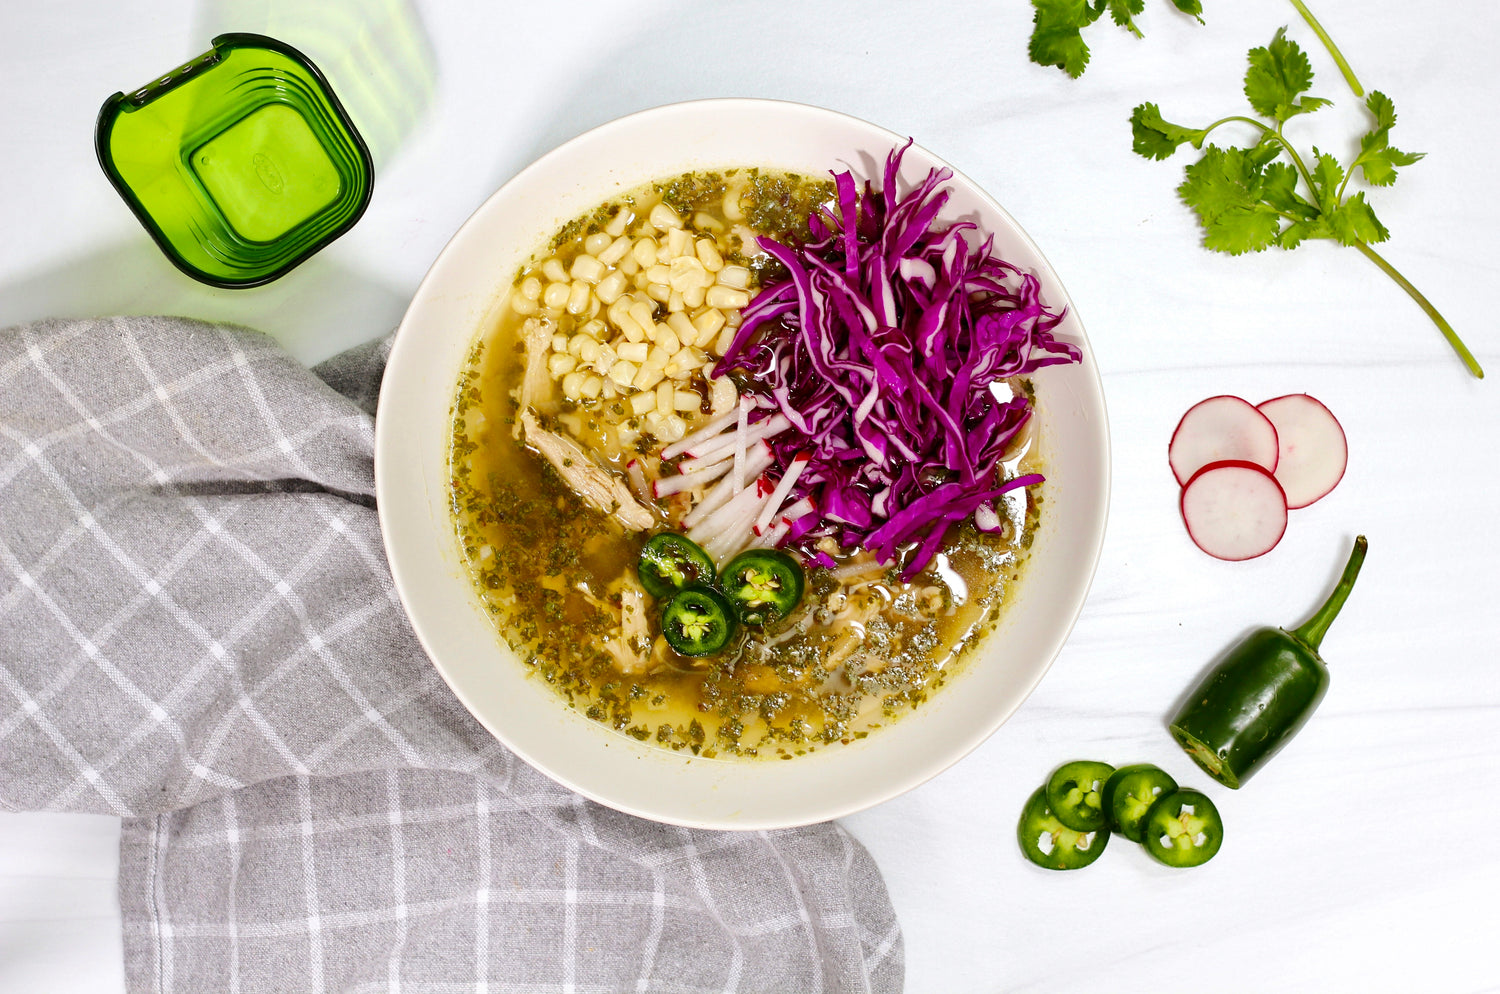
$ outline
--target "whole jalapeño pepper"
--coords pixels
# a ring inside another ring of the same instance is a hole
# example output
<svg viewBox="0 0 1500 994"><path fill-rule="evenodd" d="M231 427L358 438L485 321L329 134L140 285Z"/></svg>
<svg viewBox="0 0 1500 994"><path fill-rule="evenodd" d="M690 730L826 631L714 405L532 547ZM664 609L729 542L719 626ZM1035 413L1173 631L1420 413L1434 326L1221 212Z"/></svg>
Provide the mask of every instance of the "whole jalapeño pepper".
<svg viewBox="0 0 1500 994"><path fill-rule="evenodd" d="M1321 640L1348 597L1364 560L1368 543L1359 535L1341 577L1328 599L1306 623L1295 629L1259 628L1232 649L1199 683L1169 726L1173 737L1202 769L1219 782L1235 790L1258 770L1300 729L1323 698L1329 682L1329 672L1318 652Z"/></svg>

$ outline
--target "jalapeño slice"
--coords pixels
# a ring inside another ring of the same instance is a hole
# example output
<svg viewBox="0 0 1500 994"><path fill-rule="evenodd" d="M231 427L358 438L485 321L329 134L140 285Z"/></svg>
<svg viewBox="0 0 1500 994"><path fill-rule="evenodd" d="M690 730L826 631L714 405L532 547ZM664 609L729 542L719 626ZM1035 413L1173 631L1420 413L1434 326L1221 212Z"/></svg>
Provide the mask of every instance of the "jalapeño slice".
<svg viewBox="0 0 1500 994"><path fill-rule="evenodd" d="M726 566L720 578L720 587L734 607L740 621L748 626L758 627L774 623L790 614L801 600L804 588L804 575L801 565L788 552L772 549L751 549L733 558Z"/></svg>
<svg viewBox="0 0 1500 994"><path fill-rule="evenodd" d="M713 589L702 586L690 586L678 591L666 604L662 612L661 623L664 638L672 649L685 656L704 656L718 651L726 645L735 629L734 610L723 596Z"/></svg>
<svg viewBox="0 0 1500 994"><path fill-rule="evenodd" d="M657 598L670 597L675 591L693 584L711 585L715 578L715 567L712 559L700 546L684 535L665 531L650 538L641 550L637 563L637 572L642 585L648 593Z"/></svg>
<svg viewBox="0 0 1500 994"><path fill-rule="evenodd" d="M1149 764L1136 764L1117 769L1106 782L1103 794L1103 805L1112 830L1135 842L1142 842L1144 838L1144 824L1147 813L1159 798L1178 789L1174 779L1156 766Z"/></svg>
<svg viewBox="0 0 1500 994"><path fill-rule="evenodd" d="M1086 832L1075 831L1062 823L1048 805L1046 787L1040 787L1031 796L1024 808L1017 829L1018 842L1024 855L1033 863L1046 869L1063 870L1081 868L1090 864L1104 851L1110 834L1106 829Z"/></svg>
<svg viewBox="0 0 1500 994"><path fill-rule="evenodd" d="M1115 770L1107 763L1088 761L1076 761L1065 764L1053 773L1045 788L1048 805L1060 823L1077 832L1090 832L1107 827L1107 812L1102 798L1105 784Z"/></svg>
<svg viewBox="0 0 1500 994"><path fill-rule="evenodd" d="M1223 841L1222 821L1215 806L1207 796L1196 790L1180 789L1160 797L1146 815L1144 826L1144 846L1149 854L1165 865L1175 867L1194 867L1205 863L1217 853Z"/></svg>

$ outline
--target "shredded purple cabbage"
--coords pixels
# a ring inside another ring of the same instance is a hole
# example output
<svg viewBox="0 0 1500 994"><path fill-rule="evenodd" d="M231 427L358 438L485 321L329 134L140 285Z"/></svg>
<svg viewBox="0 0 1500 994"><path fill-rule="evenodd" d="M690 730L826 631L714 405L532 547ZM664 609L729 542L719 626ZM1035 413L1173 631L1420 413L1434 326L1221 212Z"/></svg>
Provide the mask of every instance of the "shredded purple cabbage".
<svg viewBox="0 0 1500 994"><path fill-rule="evenodd" d="M934 224L947 199L948 170L934 170L904 198L897 193L896 179L907 143L889 154L879 192L867 182L861 197L851 172L834 175L838 205L810 218L810 243L793 248L762 236L758 245L787 269L788 277L765 287L743 312L744 321L714 373L744 372L760 402L752 421L783 411L794 427L771 440L776 470L783 473L800 452L811 457L788 501L810 497L816 510L796 521L783 541L817 559L816 542L830 535L844 548L864 547L888 563L906 546L914 550L902 570L908 579L927 565L950 528L1014 488L1041 482L1038 474L999 482L1000 457L1032 414L1025 396L998 403L992 384L1054 364L1078 362L1080 350L1050 334L1063 318L1042 305L1038 279L991 255L991 238L972 248L963 235L974 223Z"/></svg>

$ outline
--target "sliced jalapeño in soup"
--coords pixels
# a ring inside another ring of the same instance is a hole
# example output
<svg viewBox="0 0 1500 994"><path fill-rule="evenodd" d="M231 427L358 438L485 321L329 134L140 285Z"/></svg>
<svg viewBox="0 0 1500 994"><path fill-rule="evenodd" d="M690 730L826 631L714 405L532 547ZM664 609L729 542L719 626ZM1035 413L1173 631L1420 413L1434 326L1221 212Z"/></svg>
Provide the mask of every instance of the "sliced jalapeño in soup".
<svg viewBox="0 0 1500 994"><path fill-rule="evenodd" d="M739 619L745 625L758 627L772 624L790 615L801 601L804 589L804 574L801 565L788 553L775 549L752 549L738 555L726 566L721 579L721 589L733 605Z"/></svg>
<svg viewBox="0 0 1500 994"><path fill-rule="evenodd" d="M677 653L691 657L705 656L719 651L727 644L736 627L734 610L721 593L706 586L690 586L676 592L666 603L661 616L661 628L667 644Z"/></svg>
<svg viewBox="0 0 1500 994"><path fill-rule="evenodd" d="M657 598L670 596L675 591L693 584L711 585L717 577L713 559L696 543L685 536L672 532L665 532L652 536L643 546L637 561L637 574L646 592Z"/></svg>

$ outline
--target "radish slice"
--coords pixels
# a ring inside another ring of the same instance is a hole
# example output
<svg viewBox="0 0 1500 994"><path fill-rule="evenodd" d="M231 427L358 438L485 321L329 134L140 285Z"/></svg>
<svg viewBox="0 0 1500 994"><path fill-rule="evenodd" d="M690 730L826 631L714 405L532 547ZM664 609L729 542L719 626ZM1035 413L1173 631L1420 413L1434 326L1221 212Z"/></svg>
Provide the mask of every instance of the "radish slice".
<svg viewBox="0 0 1500 994"><path fill-rule="evenodd" d="M1273 474L1277 467L1278 445L1276 428L1267 416L1239 397L1222 395L1209 398L1193 406L1182 417L1169 444L1169 462L1179 485L1184 485L1203 467L1213 462L1240 461L1253 463Z"/></svg>
<svg viewBox="0 0 1500 994"><path fill-rule="evenodd" d="M1279 460L1273 473L1285 492L1288 508L1294 509L1308 506L1329 493L1340 482L1347 465L1347 441L1340 423L1324 404L1307 394L1294 394L1271 399L1257 407L1274 424L1278 437Z"/></svg>
<svg viewBox="0 0 1500 994"><path fill-rule="evenodd" d="M1181 513L1189 534L1195 544L1206 553L1222 560L1237 561L1254 558L1269 552L1278 543L1286 528L1287 510L1284 492L1274 477L1258 464L1244 461L1222 461L1209 464L1198 471L1182 490L1180 504Z"/></svg>

